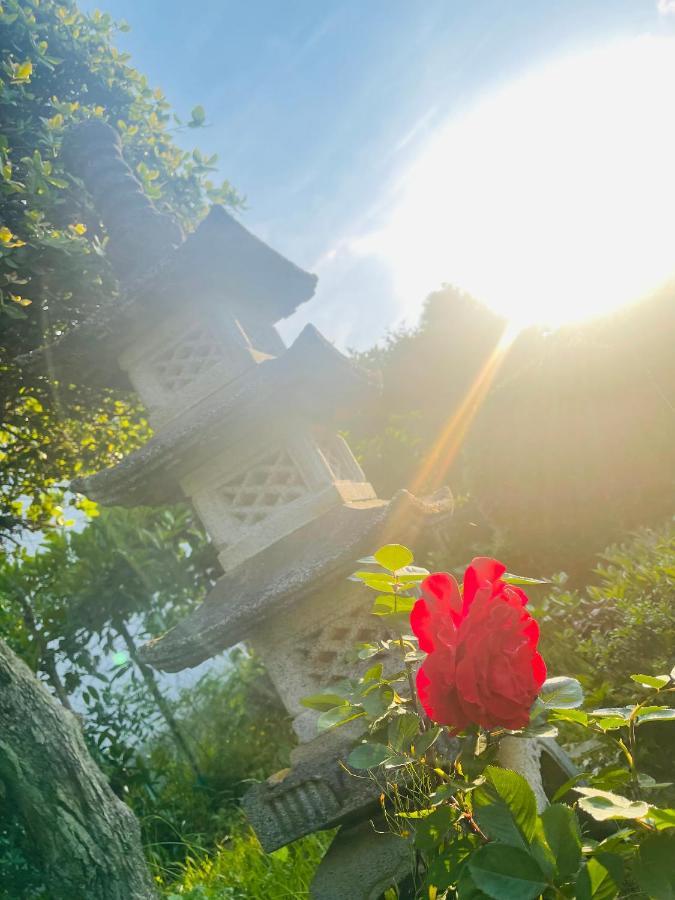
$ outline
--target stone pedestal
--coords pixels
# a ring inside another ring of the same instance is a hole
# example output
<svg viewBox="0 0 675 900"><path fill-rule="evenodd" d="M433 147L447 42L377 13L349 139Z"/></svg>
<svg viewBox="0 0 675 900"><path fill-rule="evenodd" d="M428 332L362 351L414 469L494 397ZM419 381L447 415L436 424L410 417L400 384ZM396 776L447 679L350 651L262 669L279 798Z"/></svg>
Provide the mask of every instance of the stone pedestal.
<svg viewBox="0 0 675 900"><path fill-rule="evenodd" d="M415 863L414 849L410 842L387 831L386 823L377 819L341 829L319 867L310 888L311 900L379 900L385 891L392 887L398 889L409 878Z"/></svg>

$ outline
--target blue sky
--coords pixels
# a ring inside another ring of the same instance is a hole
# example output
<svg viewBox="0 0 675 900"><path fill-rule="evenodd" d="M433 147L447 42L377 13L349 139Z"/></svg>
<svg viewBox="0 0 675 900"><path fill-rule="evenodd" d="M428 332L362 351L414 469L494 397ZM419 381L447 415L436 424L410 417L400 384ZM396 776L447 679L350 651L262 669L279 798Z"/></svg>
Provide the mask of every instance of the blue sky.
<svg viewBox="0 0 675 900"><path fill-rule="evenodd" d="M218 154L221 174L247 196L248 208L242 218L247 226L299 264L320 274L317 296L283 331L290 338L304 321L311 320L341 346L367 347L404 316L412 322L429 286L420 284L421 295L395 301L391 272L376 255L349 253L351 237L377 229L388 214L395 185L438 129L492 91L555 58L637 35L675 33L675 16L668 14L669 0L629 0L443 0L290 0L202 1L193 4L175 0L111 0L96 4L85 1L86 10L96 6L131 25L131 32L119 35L118 45L132 54L133 63L163 90L179 114L187 118L192 107L202 103L207 113L208 128L178 136L180 141ZM451 264L445 277L454 280Z"/></svg>

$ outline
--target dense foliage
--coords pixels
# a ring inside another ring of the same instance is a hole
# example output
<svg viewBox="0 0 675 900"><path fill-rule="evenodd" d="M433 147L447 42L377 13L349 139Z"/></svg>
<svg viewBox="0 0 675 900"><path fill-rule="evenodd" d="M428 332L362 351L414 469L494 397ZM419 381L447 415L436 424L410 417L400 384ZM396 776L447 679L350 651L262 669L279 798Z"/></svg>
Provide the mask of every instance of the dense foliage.
<svg viewBox="0 0 675 900"><path fill-rule="evenodd" d="M549 657L559 665L572 663L574 669L596 692L598 701L624 702L630 686L629 677L649 659L655 670L666 671L671 664L675 645L675 522L671 520L659 528L638 530L631 539L604 551L595 570L596 582L582 590L569 590L564 582L543 602L540 616Z"/></svg>
<svg viewBox="0 0 675 900"><path fill-rule="evenodd" d="M652 671L667 672L673 666L675 642L675 523L671 520L659 528L641 529L622 544L609 547L602 553L595 571L595 582L580 590L569 589L564 578L542 602L538 615L541 624L546 658L559 670L567 669L575 673L594 702L607 706L624 706L635 693L631 675L644 669L647 659ZM673 729L645 728L641 744L641 757L660 780L671 780L673 776Z"/></svg>
<svg viewBox="0 0 675 900"><path fill-rule="evenodd" d="M182 150L174 140L175 129L182 127L160 90L154 90L113 43L116 26L107 14L84 15L71 0L6 0L0 8L0 343L0 535L47 525L60 519L63 484L73 476L109 466L147 437L148 426L131 399L26 373L12 363L16 357L44 344L87 317L103 301L118 290L105 256L105 230L77 180L65 171L60 153L63 135L72 124L93 117L111 122L121 134L125 155L153 202L190 228L203 215L209 199L234 206L241 202L228 183L217 186L208 179L216 160ZM198 107L185 127L203 125L205 111Z"/></svg>
<svg viewBox="0 0 675 900"><path fill-rule="evenodd" d="M675 508L675 418L672 400L675 393L673 286L613 316L547 333L533 328L499 344L506 324L475 300L451 287L430 296L418 328L393 334L385 345L359 357L362 362L382 372L383 397L362 409L347 423L349 434L378 493L386 497L402 486L423 494L447 482L461 502L448 530L447 550L439 564L457 566L466 558L488 551L510 559L514 567L552 573L563 569L583 585L595 554L633 528L661 522Z"/></svg>

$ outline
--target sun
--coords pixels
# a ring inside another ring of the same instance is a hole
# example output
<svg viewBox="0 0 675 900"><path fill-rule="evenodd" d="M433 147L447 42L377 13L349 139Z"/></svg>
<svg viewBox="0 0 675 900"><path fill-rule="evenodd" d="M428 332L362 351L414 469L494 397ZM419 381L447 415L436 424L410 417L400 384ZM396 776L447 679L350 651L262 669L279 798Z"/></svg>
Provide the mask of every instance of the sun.
<svg viewBox="0 0 675 900"><path fill-rule="evenodd" d="M375 253L386 261L407 314L412 314L427 293L449 282L473 294L519 327L534 323L555 325L599 315L638 299L667 280L675 270L675 119L672 108L675 85L675 39L642 36L555 61L492 93L442 127L399 182L390 217L382 229L359 242L361 251Z"/></svg>

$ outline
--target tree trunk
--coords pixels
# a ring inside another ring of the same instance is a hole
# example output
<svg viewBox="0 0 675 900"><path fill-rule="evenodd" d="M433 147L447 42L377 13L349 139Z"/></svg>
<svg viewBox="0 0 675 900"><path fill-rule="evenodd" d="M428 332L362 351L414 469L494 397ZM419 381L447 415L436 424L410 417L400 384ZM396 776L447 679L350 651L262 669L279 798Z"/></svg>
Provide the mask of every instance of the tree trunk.
<svg viewBox="0 0 675 900"><path fill-rule="evenodd" d="M88 753L76 718L51 697L46 687L36 679L25 664L0 639L0 780L17 815L33 842L44 869L43 873L49 897L55 900L151 900L156 894L142 853L138 823L129 808L116 797Z"/></svg>
<svg viewBox="0 0 675 900"><path fill-rule="evenodd" d="M176 745L192 769L198 781L202 778L196 757L171 709L170 705L160 690L152 670L139 657L135 642L123 620L117 618L114 622L114 626L124 640L129 652L129 656L140 672L162 715Z"/></svg>

